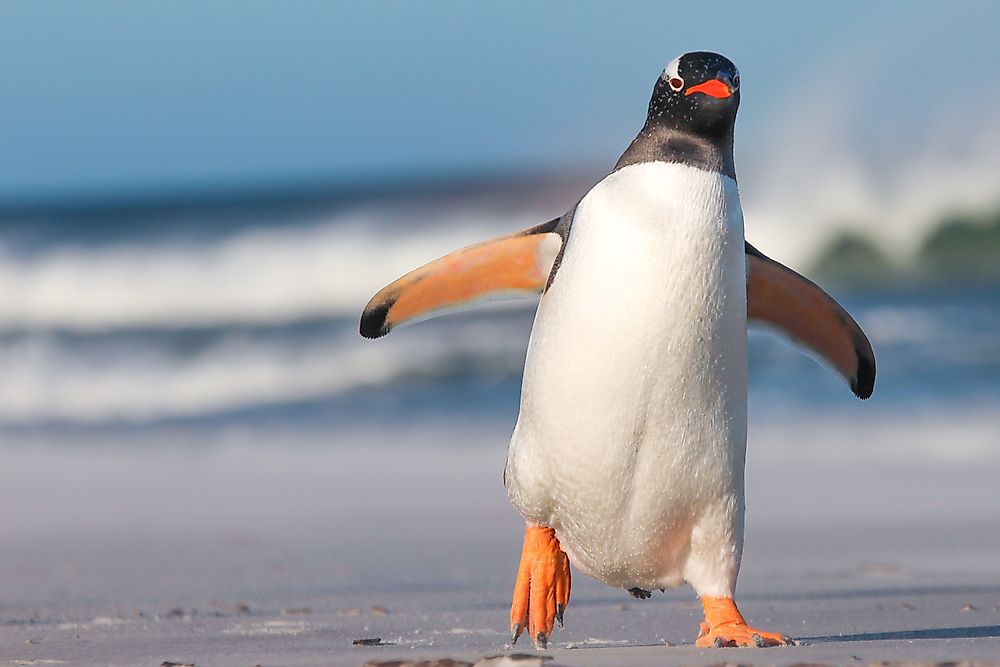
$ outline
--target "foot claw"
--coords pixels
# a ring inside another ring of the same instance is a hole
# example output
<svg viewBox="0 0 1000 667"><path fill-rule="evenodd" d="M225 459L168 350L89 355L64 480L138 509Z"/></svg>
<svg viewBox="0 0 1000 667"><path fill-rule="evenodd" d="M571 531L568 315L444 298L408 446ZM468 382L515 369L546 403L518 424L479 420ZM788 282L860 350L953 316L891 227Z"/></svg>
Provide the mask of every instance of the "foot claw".
<svg viewBox="0 0 1000 667"><path fill-rule="evenodd" d="M713 646L715 648L723 648L725 647L725 643L722 638L718 637L714 639Z"/></svg>
<svg viewBox="0 0 1000 667"><path fill-rule="evenodd" d="M543 632L539 632L536 636L534 641L536 648L543 650L547 648L547 635Z"/></svg>
<svg viewBox="0 0 1000 667"><path fill-rule="evenodd" d="M751 639L758 648L764 648L766 645L765 641L760 634L753 634Z"/></svg>
<svg viewBox="0 0 1000 667"><path fill-rule="evenodd" d="M555 619L561 629L564 627L564 619L565 605L561 604L556 605Z"/></svg>
<svg viewBox="0 0 1000 667"><path fill-rule="evenodd" d="M522 633L524 629L522 625L518 623L514 623L511 627L511 641L512 645L515 644Z"/></svg>

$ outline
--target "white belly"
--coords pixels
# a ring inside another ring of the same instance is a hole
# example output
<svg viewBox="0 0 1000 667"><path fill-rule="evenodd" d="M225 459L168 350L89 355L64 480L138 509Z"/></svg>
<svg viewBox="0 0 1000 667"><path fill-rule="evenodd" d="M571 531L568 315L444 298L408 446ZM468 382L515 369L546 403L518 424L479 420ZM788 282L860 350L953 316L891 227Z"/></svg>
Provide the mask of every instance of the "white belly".
<svg viewBox="0 0 1000 667"><path fill-rule="evenodd" d="M578 206L560 268L537 313L525 367L520 414L510 446L506 478L510 498L525 518L554 528L564 548L578 568L611 585L652 589L690 581L704 594L719 594L734 584L742 542L747 377L745 267L742 216L736 182L722 175L676 164L648 163L623 168L597 185Z"/></svg>

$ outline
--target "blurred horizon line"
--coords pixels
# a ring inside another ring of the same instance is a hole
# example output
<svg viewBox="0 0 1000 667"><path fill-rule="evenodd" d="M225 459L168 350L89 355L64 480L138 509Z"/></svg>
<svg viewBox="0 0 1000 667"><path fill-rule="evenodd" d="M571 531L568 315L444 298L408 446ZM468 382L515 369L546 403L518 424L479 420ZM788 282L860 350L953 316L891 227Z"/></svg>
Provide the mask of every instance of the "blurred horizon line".
<svg viewBox="0 0 1000 667"><path fill-rule="evenodd" d="M274 208L326 206L379 201L390 203L404 199L428 199L448 195L482 196L512 194L526 189L548 190L561 186L582 185L598 177L602 167L596 163L592 166L563 168L536 165L516 169L508 167L442 168L422 170L398 170L379 176L372 172L351 177L337 176L293 175L274 178L226 179L209 184L192 182L152 187L139 187L122 190L114 187L67 190L48 195L31 195L20 197L0 197L0 224L34 216L71 217L107 215L126 217L141 213L153 215L225 209L256 208L266 211Z"/></svg>

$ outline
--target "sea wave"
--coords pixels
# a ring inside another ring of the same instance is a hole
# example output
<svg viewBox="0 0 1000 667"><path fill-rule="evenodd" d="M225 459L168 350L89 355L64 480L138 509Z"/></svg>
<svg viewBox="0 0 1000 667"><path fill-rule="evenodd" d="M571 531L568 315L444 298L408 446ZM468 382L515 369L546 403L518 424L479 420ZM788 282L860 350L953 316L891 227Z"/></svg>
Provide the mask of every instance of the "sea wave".
<svg viewBox="0 0 1000 667"><path fill-rule="evenodd" d="M399 408L420 401L422 412L462 410L498 399L496 407L506 412L514 404L535 305L527 300L423 323L374 342L359 337L357 312L342 316L268 323L130 327L107 330L20 329L0 333L0 431L55 424L118 425L197 419L217 422L264 415L295 423L346 421L362 416L402 419ZM995 403L1000 395L1000 346L994 333L1000 322L997 295L964 293L850 300L846 305L870 333L880 368L874 399L863 404L853 399L841 380L778 337L756 332L750 339L752 408L765 415L813 409L862 416L875 405L905 409Z"/></svg>
<svg viewBox="0 0 1000 667"><path fill-rule="evenodd" d="M462 377L514 376L519 372L530 325L530 302L520 317L493 317L493 311L466 317L443 333L431 323L375 344L361 339L357 331L359 314L370 296L395 277L456 248L536 224L550 214L534 203L497 207L482 199L447 196L435 200L384 202L323 211L279 209L245 222L234 221L234 210L184 217L137 213L124 220L75 220L92 226L93 234L67 223L48 231L42 226L0 226L0 389L0 429L52 423L98 424L195 418L264 406L281 406L345 395L368 388L419 383L444 385Z"/></svg>
<svg viewBox="0 0 1000 667"><path fill-rule="evenodd" d="M557 205L491 205L453 198L442 204L369 205L304 215L278 209L250 224L214 213L202 221L139 218L100 226L99 233L61 227L47 236L43 228L0 229L0 431L55 424L95 425L212 418L237 412L268 412L288 420L298 406L311 401L347 414L363 392L385 395L407 386L448 401L485 379L502 381L506 411L522 367L534 303L529 300L500 313L496 306L458 317L428 322L374 343L361 339L357 331L359 312L373 293L396 276L463 245L532 225L558 212ZM1000 353L995 332L1000 323L1000 294L964 292L850 296L846 304L872 338L880 368L875 400L896 404L995 402L1000 393ZM751 339L751 393L762 406L854 405L842 382L773 337Z"/></svg>
<svg viewBox="0 0 1000 667"><path fill-rule="evenodd" d="M410 224L400 217L386 225L385 213L374 210L341 214L325 222L243 228L222 236L158 238L155 243L137 239L111 239L102 244L60 243L58 239L30 253L16 252L0 233L0 331L33 328L59 328L97 330L120 327L203 325L292 321L357 313L376 290L399 275L456 248L538 223L543 213L498 213L471 208L444 211L432 225Z"/></svg>
<svg viewBox="0 0 1000 667"><path fill-rule="evenodd" d="M511 377L519 373L530 326L530 311L512 316L467 317L445 334L433 325L412 329L409 335L398 335L377 344L359 338L356 318L300 323L283 327L223 327L218 329L127 332L86 335L28 333L0 336L0 425L61 422L145 421L208 415L251 406L286 404L394 384L443 383L472 376Z"/></svg>

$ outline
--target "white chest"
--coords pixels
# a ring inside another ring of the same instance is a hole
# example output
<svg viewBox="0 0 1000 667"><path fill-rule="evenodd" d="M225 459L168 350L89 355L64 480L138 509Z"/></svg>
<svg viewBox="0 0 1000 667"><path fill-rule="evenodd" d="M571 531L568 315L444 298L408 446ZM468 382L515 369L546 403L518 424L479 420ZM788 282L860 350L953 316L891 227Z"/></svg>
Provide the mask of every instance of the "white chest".
<svg viewBox="0 0 1000 667"><path fill-rule="evenodd" d="M677 550L683 550L685 535L705 507L722 497L741 496L746 424L746 303L742 213L735 181L718 174L676 164L648 163L622 168L597 185L579 204L558 274L539 306L526 363L519 420L511 444L507 472L510 497L525 516L556 528L580 565L591 570L659 568L638 555L645 548L666 554L680 527Z"/></svg>

